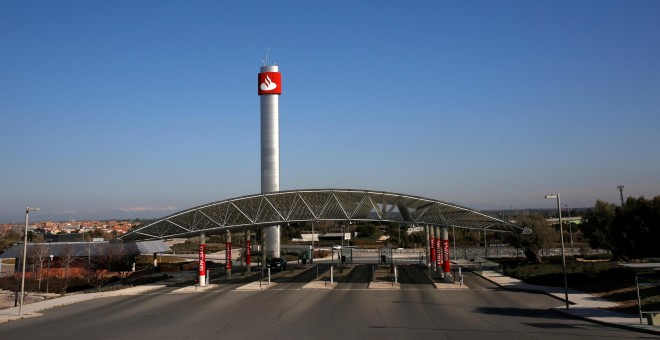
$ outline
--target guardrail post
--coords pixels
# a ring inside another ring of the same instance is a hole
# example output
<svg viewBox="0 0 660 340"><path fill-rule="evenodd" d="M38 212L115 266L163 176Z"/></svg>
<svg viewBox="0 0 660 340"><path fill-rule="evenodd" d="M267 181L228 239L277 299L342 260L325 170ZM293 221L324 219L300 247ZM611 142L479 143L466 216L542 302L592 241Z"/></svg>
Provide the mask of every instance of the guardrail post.
<svg viewBox="0 0 660 340"><path fill-rule="evenodd" d="M461 267L459 265L458 269L459 271L460 283L461 288L463 284L463 277Z"/></svg>
<svg viewBox="0 0 660 340"><path fill-rule="evenodd" d="M637 290L638 308L640 321L640 325L644 324L643 323L643 319L641 307L641 302L639 286L638 277L639 276L635 275L636 290Z"/></svg>

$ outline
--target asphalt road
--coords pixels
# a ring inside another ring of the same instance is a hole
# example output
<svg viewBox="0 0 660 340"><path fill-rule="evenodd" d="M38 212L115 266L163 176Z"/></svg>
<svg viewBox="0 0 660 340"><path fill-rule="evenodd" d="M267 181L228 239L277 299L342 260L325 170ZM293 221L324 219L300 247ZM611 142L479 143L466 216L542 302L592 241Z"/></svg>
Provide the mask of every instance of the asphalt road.
<svg viewBox="0 0 660 340"><path fill-rule="evenodd" d="M240 339L420 339L431 336L435 339L494 339L653 338L649 335L595 324L565 317L547 308L561 306L562 302L542 294L508 291L498 288L478 277L468 273L465 282L475 289L455 290L436 290L422 281L422 276L408 268L402 270L401 290L381 290L365 289L370 273L369 266L358 266L333 290L300 289L301 281L309 279L309 272L282 281L272 288L264 291L233 291L239 284L223 284L214 289L192 293L173 293L174 288L167 288L142 296L103 298L48 310L41 316L0 324L0 339Z"/></svg>

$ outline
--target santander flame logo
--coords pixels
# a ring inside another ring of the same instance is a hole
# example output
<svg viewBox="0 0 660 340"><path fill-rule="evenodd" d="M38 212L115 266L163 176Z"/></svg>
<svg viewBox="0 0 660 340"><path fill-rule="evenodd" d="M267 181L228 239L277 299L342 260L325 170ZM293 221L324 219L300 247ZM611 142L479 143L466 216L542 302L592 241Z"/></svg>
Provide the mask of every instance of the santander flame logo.
<svg viewBox="0 0 660 340"><path fill-rule="evenodd" d="M273 94L278 94L278 95L282 93L282 83L281 74L278 72L263 72L259 73L258 80L258 95Z"/></svg>
<svg viewBox="0 0 660 340"><path fill-rule="evenodd" d="M271 80L269 76L267 74L266 76L263 83L260 84L260 89L263 91L271 91L276 89L277 88L277 84Z"/></svg>

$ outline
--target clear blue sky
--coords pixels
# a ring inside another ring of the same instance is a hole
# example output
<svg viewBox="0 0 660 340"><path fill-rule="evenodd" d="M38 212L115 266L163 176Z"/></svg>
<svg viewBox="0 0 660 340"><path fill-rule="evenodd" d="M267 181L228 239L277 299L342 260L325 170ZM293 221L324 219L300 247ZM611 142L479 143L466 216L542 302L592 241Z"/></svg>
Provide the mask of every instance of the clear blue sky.
<svg viewBox="0 0 660 340"><path fill-rule="evenodd" d="M560 192L563 206L592 207L597 199L618 203L617 185L624 185L625 196L660 195L660 1L271 1L263 2L175 1L0 1L0 112L2 132L0 147L0 222L22 221L26 205L42 208L32 219L68 219L163 216L189 207L260 191L259 102L256 77L267 47L283 75L283 94L280 99L281 189L326 188L355 188L399 192L439 199L481 209L554 207L543 195Z"/></svg>

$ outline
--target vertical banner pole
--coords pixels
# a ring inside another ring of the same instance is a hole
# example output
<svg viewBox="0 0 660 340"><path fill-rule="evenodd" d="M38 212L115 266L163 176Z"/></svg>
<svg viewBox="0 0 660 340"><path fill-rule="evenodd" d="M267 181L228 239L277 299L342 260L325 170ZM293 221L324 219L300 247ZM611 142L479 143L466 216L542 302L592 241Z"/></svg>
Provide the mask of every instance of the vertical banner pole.
<svg viewBox="0 0 660 340"><path fill-rule="evenodd" d="M246 261L247 272L250 273L251 271L251 247L250 234L248 231L247 238L245 253Z"/></svg>
<svg viewBox="0 0 660 340"><path fill-rule="evenodd" d="M227 230L226 252L226 274L227 278L230 278L232 273L232 258L231 253L232 249L231 240L231 234L229 230Z"/></svg>
<svg viewBox="0 0 660 340"><path fill-rule="evenodd" d="M446 282L451 279L450 269L451 271L450 254L450 250L448 233L448 229L445 225L441 229L442 248L443 266L443 275Z"/></svg>
<svg viewBox="0 0 660 340"><path fill-rule="evenodd" d="M199 272L198 270L199 278L198 280L199 286L203 287L206 286L206 265L205 246L206 248L205 239L205 235L201 233L200 237L199 256Z"/></svg>

